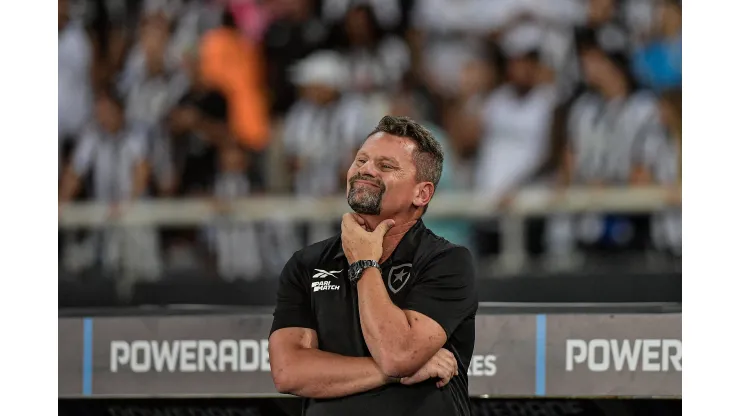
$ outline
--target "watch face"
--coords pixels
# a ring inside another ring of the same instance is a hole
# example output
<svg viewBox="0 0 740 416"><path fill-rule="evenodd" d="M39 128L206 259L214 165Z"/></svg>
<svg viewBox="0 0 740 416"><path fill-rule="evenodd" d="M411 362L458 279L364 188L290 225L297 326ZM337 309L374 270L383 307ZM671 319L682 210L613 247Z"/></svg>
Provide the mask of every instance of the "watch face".
<svg viewBox="0 0 740 416"><path fill-rule="evenodd" d="M349 275L350 279L351 280L353 281L357 279L358 275L361 270L361 266L358 261L352 265Z"/></svg>

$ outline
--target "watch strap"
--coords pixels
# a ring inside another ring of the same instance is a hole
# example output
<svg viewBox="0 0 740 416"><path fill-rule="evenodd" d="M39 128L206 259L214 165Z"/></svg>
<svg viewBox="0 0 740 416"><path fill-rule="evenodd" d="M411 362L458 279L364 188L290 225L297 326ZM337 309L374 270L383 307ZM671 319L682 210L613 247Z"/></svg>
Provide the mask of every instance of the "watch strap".
<svg viewBox="0 0 740 416"><path fill-rule="evenodd" d="M350 268L349 279L352 284L356 284L359 280L363 274L363 271L368 268L374 267L381 271L381 266L377 261L373 260L359 260L351 265Z"/></svg>

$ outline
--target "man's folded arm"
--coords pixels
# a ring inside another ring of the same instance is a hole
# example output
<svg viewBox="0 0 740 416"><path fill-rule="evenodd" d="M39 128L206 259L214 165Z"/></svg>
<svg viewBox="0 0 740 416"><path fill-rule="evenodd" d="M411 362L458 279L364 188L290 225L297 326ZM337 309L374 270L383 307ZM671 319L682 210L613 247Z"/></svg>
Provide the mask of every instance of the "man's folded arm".
<svg viewBox="0 0 740 416"><path fill-rule="evenodd" d="M417 280L400 307L392 302L385 287L385 283L377 269L367 269L358 283L359 312L363 335L371 355L385 374L401 377L409 376L417 371L445 344L460 322L476 310L477 304L474 281L475 274L471 255L466 248L459 246L438 254L430 262L414 273L419 273Z"/></svg>
<svg viewBox="0 0 740 416"><path fill-rule="evenodd" d="M389 380L383 373L371 357L349 357L318 350L318 338L316 332L310 328L286 327L273 332L269 340L269 351L272 377L278 392L310 398L332 398L346 396L370 390L386 384Z"/></svg>

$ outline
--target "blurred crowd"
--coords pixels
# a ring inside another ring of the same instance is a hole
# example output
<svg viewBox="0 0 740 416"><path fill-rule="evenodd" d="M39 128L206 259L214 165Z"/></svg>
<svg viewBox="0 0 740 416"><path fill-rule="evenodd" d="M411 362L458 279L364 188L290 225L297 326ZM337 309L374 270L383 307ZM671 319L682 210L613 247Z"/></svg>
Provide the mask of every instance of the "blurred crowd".
<svg viewBox="0 0 740 416"><path fill-rule="evenodd" d="M70 202L83 199L107 202L113 216L128 202L144 198L209 197L221 208L233 199L263 194L286 194L309 197L343 194L346 169L365 137L384 114L407 115L429 127L445 148L445 168L438 190L466 190L490 197L491 206L506 206L518 189L533 184L557 187L662 185L676 208L648 216L553 215L534 224L533 250L556 256L580 246L648 248L680 257L681 101L681 0L59 0L58 121L60 211ZM59 242L67 270L124 263L136 276L157 276L167 269L199 269L203 260L225 277L249 277L276 273L296 248L334 233L335 223L290 224L277 220L253 225L213 224L201 230L133 230L127 233L67 233ZM498 224L447 220L428 222L430 227L450 240L469 245L479 255L498 251Z"/></svg>

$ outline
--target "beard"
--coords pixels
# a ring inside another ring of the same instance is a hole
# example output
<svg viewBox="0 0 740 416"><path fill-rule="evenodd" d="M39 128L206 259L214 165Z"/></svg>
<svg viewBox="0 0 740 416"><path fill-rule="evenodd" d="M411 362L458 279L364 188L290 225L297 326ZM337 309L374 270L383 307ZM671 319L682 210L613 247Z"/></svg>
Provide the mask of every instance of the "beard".
<svg viewBox="0 0 740 416"><path fill-rule="evenodd" d="M355 175L350 180L350 189L348 193L347 200L348 204L356 213L366 215L379 215L381 211L381 204L383 195L385 191L385 187L382 182L370 177L364 177L359 175ZM365 180L377 184L379 188L375 188L368 185L355 185L356 180Z"/></svg>

